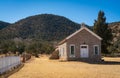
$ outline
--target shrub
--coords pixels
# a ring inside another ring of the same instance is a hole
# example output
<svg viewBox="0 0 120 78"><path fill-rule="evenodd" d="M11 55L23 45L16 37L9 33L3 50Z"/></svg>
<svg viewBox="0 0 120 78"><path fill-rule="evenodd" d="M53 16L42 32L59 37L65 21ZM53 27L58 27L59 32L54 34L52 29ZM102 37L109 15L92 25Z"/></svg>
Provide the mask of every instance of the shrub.
<svg viewBox="0 0 120 78"><path fill-rule="evenodd" d="M35 57L39 58L39 54L37 53L35 53Z"/></svg>
<svg viewBox="0 0 120 78"><path fill-rule="evenodd" d="M59 59L59 51L57 50L53 52L52 53L49 59Z"/></svg>

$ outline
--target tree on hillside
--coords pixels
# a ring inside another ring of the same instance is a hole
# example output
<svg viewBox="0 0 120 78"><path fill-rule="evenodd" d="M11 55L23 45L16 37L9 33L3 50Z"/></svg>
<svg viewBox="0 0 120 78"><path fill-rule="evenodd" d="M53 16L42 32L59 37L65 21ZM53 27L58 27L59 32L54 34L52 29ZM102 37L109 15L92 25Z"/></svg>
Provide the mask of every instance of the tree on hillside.
<svg viewBox="0 0 120 78"><path fill-rule="evenodd" d="M20 42L16 44L17 50L21 55L25 50L25 44L22 42Z"/></svg>
<svg viewBox="0 0 120 78"><path fill-rule="evenodd" d="M108 28L108 24L106 23L106 19L105 15L103 11L99 11L97 20L95 20L94 27L93 26L93 31L101 37L102 37L103 41L102 39L102 46L101 44L102 51L101 49L102 53L108 53L108 49L107 51L108 46L110 46L110 43L112 39L112 34L111 29Z"/></svg>
<svg viewBox="0 0 120 78"><path fill-rule="evenodd" d="M111 55L114 56L119 56L120 50L120 37L118 37L118 40L114 42L111 46L108 47L109 52L111 52Z"/></svg>

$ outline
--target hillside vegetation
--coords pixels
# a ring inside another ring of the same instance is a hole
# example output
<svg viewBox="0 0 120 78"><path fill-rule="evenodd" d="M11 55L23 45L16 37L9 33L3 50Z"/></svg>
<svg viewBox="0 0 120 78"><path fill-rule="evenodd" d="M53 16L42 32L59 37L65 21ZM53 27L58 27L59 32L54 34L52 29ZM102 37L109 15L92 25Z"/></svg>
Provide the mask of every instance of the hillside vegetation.
<svg viewBox="0 0 120 78"><path fill-rule="evenodd" d="M0 44L1 52L5 53L9 51L14 52L19 51L21 54L24 50L25 51L32 53L51 53L54 49L54 47L57 43L58 42L63 39L67 36L74 32L80 28L80 24L75 23L68 19L62 16L55 15L49 14L40 14L42 15L37 15L28 17L21 20L5 28L0 31Z"/></svg>
<svg viewBox="0 0 120 78"><path fill-rule="evenodd" d="M40 14L42 15L37 15L28 17L17 22L8 27L7 27L4 29L0 31L0 39L13 39L17 37L17 38L28 39L40 39L46 41L44 40L49 41L54 41L54 40L56 41L61 40L67 36L74 32L80 28L80 25L76 23L75 23L68 19L64 17L50 14Z"/></svg>
<svg viewBox="0 0 120 78"><path fill-rule="evenodd" d="M5 28L11 24L6 22L0 21L0 30L4 28Z"/></svg>
<svg viewBox="0 0 120 78"><path fill-rule="evenodd" d="M119 39L120 35L120 22L112 22L114 23L110 23L109 26L112 30L113 38L113 42L115 42Z"/></svg>
<svg viewBox="0 0 120 78"><path fill-rule="evenodd" d="M112 22L114 23L110 23L109 26L111 28L113 37L112 44L113 45L109 47L109 51L111 51L113 53L120 53L120 22Z"/></svg>
<svg viewBox="0 0 120 78"><path fill-rule="evenodd" d="M21 53L25 51L32 53L51 53L54 49L58 42L60 41L77 30L81 27L81 25L74 22L62 16L55 15L51 14L41 14L39 15L31 16L23 19L19 21L12 24L11 24L4 22L0 22L0 52L3 53L7 53L9 51L14 52L19 51ZM112 42L112 46L111 46L108 48L110 52L117 53L115 52L120 52L120 22L113 22L108 24L109 26L112 30L113 39ZM85 25L92 30L94 28L91 26Z"/></svg>

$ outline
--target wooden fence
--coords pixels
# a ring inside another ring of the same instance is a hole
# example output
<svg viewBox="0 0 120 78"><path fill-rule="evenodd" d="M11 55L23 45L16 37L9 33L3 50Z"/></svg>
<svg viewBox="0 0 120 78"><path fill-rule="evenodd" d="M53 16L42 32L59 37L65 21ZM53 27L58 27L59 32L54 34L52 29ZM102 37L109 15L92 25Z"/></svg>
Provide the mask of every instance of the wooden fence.
<svg viewBox="0 0 120 78"><path fill-rule="evenodd" d="M2 74L7 71L15 67L16 67L21 64L21 61L19 56L9 56L5 57L0 57L0 74Z"/></svg>

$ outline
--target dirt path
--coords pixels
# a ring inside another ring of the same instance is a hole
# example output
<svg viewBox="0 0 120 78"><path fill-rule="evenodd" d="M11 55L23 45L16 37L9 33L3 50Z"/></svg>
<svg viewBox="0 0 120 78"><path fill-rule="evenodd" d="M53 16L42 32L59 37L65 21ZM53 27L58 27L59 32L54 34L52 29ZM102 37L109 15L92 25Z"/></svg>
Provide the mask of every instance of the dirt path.
<svg viewBox="0 0 120 78"><path fill-rule="evenodd" d="M34 60L30 61L27 63L25 65L21 70L9 77L10 78L120 78L120 65L105 65L91 64L80 62L62 62L50 60L49 61L47 57L44 56L40 58L35 58ZM120 60L119 58L118 60Z"/></svg>

